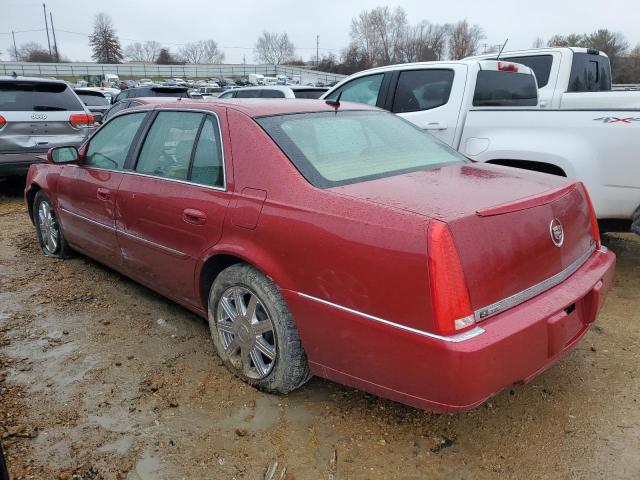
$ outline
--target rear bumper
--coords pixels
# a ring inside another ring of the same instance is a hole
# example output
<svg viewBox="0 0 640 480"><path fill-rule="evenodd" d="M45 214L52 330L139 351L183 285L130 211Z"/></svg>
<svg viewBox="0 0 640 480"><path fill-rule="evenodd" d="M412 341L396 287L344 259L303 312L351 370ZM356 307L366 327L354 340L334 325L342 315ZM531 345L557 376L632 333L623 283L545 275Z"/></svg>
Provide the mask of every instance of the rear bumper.
<svg viewBox="0 0 640 480"><path fill-rule="evenodd" d="M40 163L43 161L36 156L41 155L46 155L47 149L42 151L25 153L0 153L0 177L11 176L26 175L30 165L36 163Z"/></svg>
<svg viewBox="0 0 640 480"><path fill-rule="evenodd" d="M285 291L285 297L296 320L313 373L384 397L424 409L451 412L473 408L501 390L515 383L529 381L553 364L576 345L594 321L612 282L615 265L615 255L605 249L597 250L569 279L534 298L480 323L476 334L456 343L399 328L390 322L372 321L360 315L302 296L295 292Z"/></svg>

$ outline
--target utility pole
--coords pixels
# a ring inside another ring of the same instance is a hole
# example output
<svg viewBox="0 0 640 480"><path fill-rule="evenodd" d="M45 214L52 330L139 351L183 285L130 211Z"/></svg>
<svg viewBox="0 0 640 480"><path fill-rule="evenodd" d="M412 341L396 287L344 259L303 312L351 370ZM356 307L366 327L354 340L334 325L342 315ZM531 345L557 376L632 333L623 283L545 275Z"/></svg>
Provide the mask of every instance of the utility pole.
<svg viewBox="0 0 640 480"><path fill-rule="evenodd" d="M15 39L15 35L14 31L10 32L12 33L14 49L15 59L16 62L20 61L19 56L18 58L18 53Z"/></svg>
<svg viewBox="0 0 640 480"><path fill-rule="evenodd" d="M58 50L56 37L55 32L52 15L52 12L48 12L50 13L50 20L54 43L54 47L56 59L56 62L60 62L59 52Z"/></svg>
<svg viewBox="0 0 640 480"><path fill-rule="evenodd" d="M48 26L48 22L46 12L46 5L47 4L43 3L43 9L44 13L45 25L47 36L49 55L50 58L52 55L50 39Z"/></svg>
<svg viewBox="0 0 640 480"><path fill-rule="evenodd" d="M316 68L319 64L319 35L317 35L316 38Z"/></svg>

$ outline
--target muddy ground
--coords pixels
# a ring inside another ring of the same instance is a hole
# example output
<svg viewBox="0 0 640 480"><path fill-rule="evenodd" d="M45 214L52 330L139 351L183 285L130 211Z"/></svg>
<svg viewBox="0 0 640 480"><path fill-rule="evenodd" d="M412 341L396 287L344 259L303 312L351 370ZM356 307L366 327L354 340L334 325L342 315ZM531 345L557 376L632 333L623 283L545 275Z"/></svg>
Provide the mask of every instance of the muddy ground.
<svg viewBox="0 0 640 480"><path fill-rule="evenodd" d="M605 243L619 255L615 286L597 323L573 352L530 384L509 388L478 408L463 414L441 415L420 411L317 378L298 391L284 397L262 394L233 377L215 357L205 322L184 309L82 255L63 262L42 256L17 188L0 186L0 258L0 432L13 479L262 479L270 466L275 479L437 479L534 478L589 479L640 478L640 238L630 235L608 236Z"/></svg>

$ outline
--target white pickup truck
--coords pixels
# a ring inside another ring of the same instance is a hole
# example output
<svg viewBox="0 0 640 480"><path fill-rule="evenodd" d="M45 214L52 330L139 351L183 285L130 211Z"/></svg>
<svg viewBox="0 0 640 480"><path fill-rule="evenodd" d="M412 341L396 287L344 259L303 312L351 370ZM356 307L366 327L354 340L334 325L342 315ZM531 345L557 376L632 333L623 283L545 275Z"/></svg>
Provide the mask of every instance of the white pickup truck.
<svg viewBox="0 0 640 480"><path fill-rule="evenodd" d="M599 50L575 47L565 48L557 47L505 52L501 53L500 60L523 64L531 68L536 75L539 91L539 107L551 109L567 109L640 108L640 91L612 91L612 76L610 62L608 56ZM467 60L491 59L496 57L496 53L467 58Z"/></svg>
<svg viewBox="0 0 640 480"><path fill-rule="evenodd" d="M588 188L598 216L606 230L628 230L633 218L640 222L640 110L620 109L596 111L539 109L536 78L531 69L523 65L495 60L464 60L460 61L416 63L382 67L357 73L345 79L320 98L353 101L375 105L395 113L436 136L473 160L576 178L584 182Z"/></svg>

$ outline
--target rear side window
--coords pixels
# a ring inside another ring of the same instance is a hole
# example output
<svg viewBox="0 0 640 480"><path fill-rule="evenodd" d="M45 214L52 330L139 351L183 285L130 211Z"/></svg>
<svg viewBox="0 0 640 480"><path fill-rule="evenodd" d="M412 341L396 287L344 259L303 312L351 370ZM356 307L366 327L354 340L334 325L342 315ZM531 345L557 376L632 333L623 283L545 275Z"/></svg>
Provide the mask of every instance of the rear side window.
<svg viewBox="0 0 640 480"><path fill-rule="evenodd" d="M506 72L487 70L483 70L478 73L475 92L474 91L473 106L480 107L486 107L533 106L537 106L537 92L536 83L533 75L510 72Z"/></svg>
<svg viewBox="0 0 640 480"><path fill-rule="evenodd" d="M392 111L395 113L401 113L432 109L444 105L448 102L452 87L454 75L453 70L437 70L426 70L404 71L400 73L393 103Z"/></svg>
<svg viewBox="0 0 640 480"><path fill-rule="evenodd" d="M108 99L100 95L96 95L86 94L78 92L78 95L85 105L90 106L108 106L110 103Z"/></svg>
<svg viewBox="0 0 640 480"><path fill-rule="evenodd" d="M204 114L191 112L159 112L147 135L135 168L137 172L149 174L160 177L181 180L187 180L192 151Z"/></svg>
<svg viewBox="0 0 640 480"><path fill-rule="evenodd" d="M503 58L506 61L522 64L532 69L535 73L539 89L548 85L553 59L552 55L538 55L536 56L513 57Z"/></svg>
<svg viewBox="0 0 640 480"><path fill-rule="evenodd" d="M344 85L330 94L325 98L333 100L337 99L338 95L342 92L340 99L344 101L349 101L367 104L375 106L377 102L384 74L378 74L361 77L353 80Z"/></svg>
<svg viewBox="0 0 640 480"><path fill-rule="evenodd" d="M63 83L25 82L16 81L14 82L0 82L0 110L9 111L83 111L84 108L68 86Z"/></svg>
<svg viewBox="0 0 640 480"><path fill-rule="evenodd" d="M585 53L574 53L573 60L567 92L607 91L611 91L611 75L610 64L608 58L601 55Z"/></svg>
<svg viewBox="0 0 640 480"><path fill-rule="evenodd" d="M114 119L98 131L92 138L87 149L86 158L86 165L113 170L122 170L124 166L131 144L147 112L138 113L126 114Z"/></svg>
<svg viewBox="0 0 640 480"><path fill-rule="evenodd" d="M324 90L294 90L294 94L296 98L309 99L318 99L324 92Z"/></svg>
<svg viewBox="0 0 640 480"><path fill-rule="evenodd" d="M260 91L258 90L240 90L236 92L235 98L258 98L260 95Z"/></svg>
<svg viewBox="0 0 640 480"><path fill-rule="evenodd" d="M218 132L218 127L217 120L213 117L207 116L205 122L202 127L196 148L193 161L191 168L190 180L195 183L212 186L222 187L224 183L221 141Z"/></svg>
<svg viewBox="0 0 640 480"><path fill-rule="evenodd" d="M285 93L279 90L268 90L266 89L261 91L260 97L263 98L285 98Z"/></svg>

